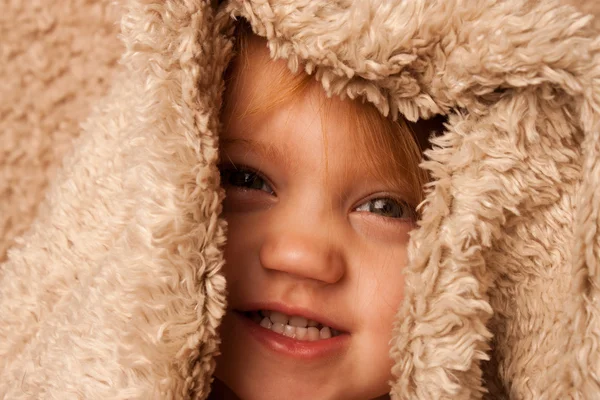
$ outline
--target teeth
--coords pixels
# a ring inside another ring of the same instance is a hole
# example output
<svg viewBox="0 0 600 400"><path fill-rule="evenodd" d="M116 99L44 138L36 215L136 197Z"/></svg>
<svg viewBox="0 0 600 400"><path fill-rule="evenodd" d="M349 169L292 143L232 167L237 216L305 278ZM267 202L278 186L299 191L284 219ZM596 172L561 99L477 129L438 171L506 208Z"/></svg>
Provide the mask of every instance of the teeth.
<svg viewBox="0 0 600 400"><path fill-rule="evenodd" d="M289 325L291 325L297 327L306 327L308 322L308 320L302 317L296 316L292 316L289 321Z"/></svg>
<svg viewBox="0 0 600 400"><path fill-rule="evenodd" d="M321 339L327 339L331 338L331 332L329 327L324 327L320 330L319 334Z"/></svg>
<svg viewBox="0 0 600 400"><path fill-rule="evenodd" d="M288 337L306 341L314 341L328 339L332 337L338 336L341 332L322 325L316 321L307 319L299 316L290 316L276 311L260 310L261 311L251 314L252 319L263 327Z"/></svg>
<svg viewBox="0 0 600 400"><path fill-rule="evenodd" d="M276 323L287 324L288 320L288 317L284 314L277 312L273 311L270 315L269 317L273 323Z"/></svg>
<svg viewBox="0 0 600 400"><path fill-rule="evenodd" d="M307 328L303 327L297 327L296 330L296 338L300 340L305 340L307 336Z"/></svg>
<svg viewBox="0 0 600 400"><path fill-rule="evenodd" d="M285 329L285 325L281 323L276 322L272 324L271 330L273 331L282 335Z"/></svg>
<svg viewBox="0 0 600 400"><path fill-rule="evenodd" d="M283 335L293 338L296 336L296 327L288 325L285 325Z"/></svg>
<svg viewBox="0 0 600 400"><path fill-rule="evenodd" d="M309 327L307 330L307 336L308 340L313 341L319 340L320 335L320 331L315 327Z"/></svg>
<svg viewBox="0 0 600 400"><path fill-rule="evenodd" d="M260 325L265 328L270 329L272 326L273 325L271 320L268 318L266 317L261 320Z"/></svg>

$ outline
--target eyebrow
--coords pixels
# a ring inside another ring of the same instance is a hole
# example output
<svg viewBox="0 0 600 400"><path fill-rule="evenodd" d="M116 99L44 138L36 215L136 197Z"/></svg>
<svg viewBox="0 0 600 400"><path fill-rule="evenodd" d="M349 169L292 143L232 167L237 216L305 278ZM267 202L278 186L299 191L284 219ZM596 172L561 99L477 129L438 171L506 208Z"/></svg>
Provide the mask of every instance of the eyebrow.
<svg viewBox="0 0 600 400"><path fill-rule="evenodd" d="M273 144L267 144L256 140L241 138L221 139L221 150L231 146L240 147L246 149L255 154L265 158L271 163L276 165L283 163L286 168L290 168L292 164L290 156L289 157L290 152L283 147L277 146ZM224 155L228 157L226 150Z"/></svg>

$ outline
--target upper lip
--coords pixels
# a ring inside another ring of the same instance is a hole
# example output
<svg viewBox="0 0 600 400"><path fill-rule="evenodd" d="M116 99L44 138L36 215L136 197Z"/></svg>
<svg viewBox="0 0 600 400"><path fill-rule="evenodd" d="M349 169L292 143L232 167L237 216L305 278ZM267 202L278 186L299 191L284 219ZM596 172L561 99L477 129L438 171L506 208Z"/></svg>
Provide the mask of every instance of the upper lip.
<svg viewBox="0 0 600 400"><path fill-rule="evenodd" d="M344 326L325 315L312 311L312 309L300 306L296 306L277 302L254 302L250 303L246 303L240 307L235 308L236 311L245 312L263 310L267 310L279 312L291 316L298 316L318 322L325 326L327 326L340 332L348 332L348 328Z"/></svg>

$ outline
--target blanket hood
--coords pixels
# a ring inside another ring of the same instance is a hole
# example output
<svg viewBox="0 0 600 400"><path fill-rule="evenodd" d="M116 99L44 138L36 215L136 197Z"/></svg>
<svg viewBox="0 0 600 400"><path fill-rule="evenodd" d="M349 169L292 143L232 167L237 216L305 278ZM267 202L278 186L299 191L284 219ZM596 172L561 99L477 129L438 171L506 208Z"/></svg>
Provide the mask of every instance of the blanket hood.
<svg viewBox="0 0 600 400"><path fill-rule="evenodd" d="M393 399L594 398L600 390L600 42L593 19L555 1L433 0L395 1L233 0L226 2L128 0L121 25L125 51L121 59L123 71L83 125L83 132L51 185L36 220L9 252L8 260L0 268L0 397L10 399L41 398L207 398L219 342L217 330L226 306L226 283L220 272L227 225L219 216L223 197L216 165L223 73L231 57L235 18L246 18L256 33L267 38L273 58L287 58L291 70L302 68L315 75L328 93L371 101L383 114L415 120L444 114L448 121L423 164L435 179L427 190L422 220L412 236L404 303L398 313L390 352L395 361L390 391Z"/></svg>

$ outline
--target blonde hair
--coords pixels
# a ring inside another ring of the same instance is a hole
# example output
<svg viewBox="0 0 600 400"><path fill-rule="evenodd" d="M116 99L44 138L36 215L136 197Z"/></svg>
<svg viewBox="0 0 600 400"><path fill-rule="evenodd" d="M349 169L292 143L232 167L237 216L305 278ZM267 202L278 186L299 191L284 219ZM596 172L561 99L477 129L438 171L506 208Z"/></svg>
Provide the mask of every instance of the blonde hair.
<svg viewBox="0 0 600 400"><path fill-rule="evenodd" d="M424 194L423 187L430 180L427 172L419 167L422 155L421 143L427 143L427 133L416 124L412 124L416 129L412 128L407 121L401 118L395 121L385 117L371 104L353 100L328 98L319 83L310 75L302 71L294 74L288 69L284 62L273 62L266 52L262 52L266 55L258 60L254 59L251 68L259 68L268 79L268 84L264 88L242 104L233 104L231 115L239 118L256 113L267 112L305 94L310 90L319 90L322 94L321 119L326 119L332 107L336 107L335 112L341 112L353 128L349 133L363 151L356 155L358 161L376 173L375 177L395 187L400 187L408 196L407 200L412 207L416 207L423 199ZM240 79L240 72L249 68L248 55L253 46L265 45L264 41L253 35L247 23L239 23L237 30L236 45L237 53L226 75L227 89L244 84Z"/></svg>

